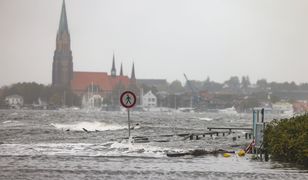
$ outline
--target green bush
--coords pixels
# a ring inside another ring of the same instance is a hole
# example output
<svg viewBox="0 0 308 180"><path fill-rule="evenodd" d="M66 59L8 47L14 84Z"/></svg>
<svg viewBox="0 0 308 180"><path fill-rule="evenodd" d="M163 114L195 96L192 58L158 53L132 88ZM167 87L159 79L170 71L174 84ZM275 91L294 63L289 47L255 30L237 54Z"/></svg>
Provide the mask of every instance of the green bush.
<svg viewBox="0 0 308 180"><path fill-rule="evenodd" d="M272 159L281 161L301 164L308 168L308 114L298 116L290 118L291 119L274 120L267 125L265 130L264 139L264 146L266 151L270 154Z"/></svg>

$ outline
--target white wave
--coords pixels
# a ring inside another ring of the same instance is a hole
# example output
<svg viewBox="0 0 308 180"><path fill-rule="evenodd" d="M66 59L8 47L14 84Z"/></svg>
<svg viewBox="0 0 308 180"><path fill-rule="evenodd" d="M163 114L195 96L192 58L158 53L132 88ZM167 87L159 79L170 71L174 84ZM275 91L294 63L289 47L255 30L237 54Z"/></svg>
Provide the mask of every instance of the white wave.
<svg viewBox="0 0 308 180"><path fill-rule="evenodd" d="M203 118L199 118L199 120L212 121L213 119L212 118L204 117Z"/></svg>
<svg viewBox="0 0 308 180"><path fill-rule="evenodd" d="M81 122L69 124L51 123L51 125L58 129L65 130L70 129L68 130L77 131L83 131L83 128L89 131L103 131L112 130L127 129L127 126L123 126L118 124L110 124L102 122L98 122L97 121L93 122Z"/></svg>
<svg viewBox="0 0 308 180"><path fill-rule="evenodd" d="M12 123L14 121L8 120L1 123L5 124L8 123Z"/></svg>
<svg viewBox="0 0 308 180"><path fill-rule="evenodd" d="M37 144L3 144L1 145L0 154L3 155L32 155L30 156L39 155L70 155L75 156L73 155L80 156L96 156L103 155L103 152L104 146L98 145L89 144L81 143L71 144L73 143L61 143L57 144L51 143L41 143Z"/></svg>
<svg viewBox="0 0 308 180"><path fill-rule="evenodd" d="M7 156L32 155L30 156L38 155L42 155L75 156L108 156L112 157L119 156L154 157L161 157L166 156L166 152L172 149L166 148L158 147L147 144L138 144L128 143L127 141L123 142L107 142L99 144L77 143L49 143L27 144L2 144L0 151L0 156ZM180 151L178 150L172 150L175 151Z"/></svg>
<svg viewBox="0 0 308 180"><path fill-rule="evenodd" d="M131 127L131 129L137 130L135 129L140 129L142 127L138 124L135 124L137 125Z"/></svg>
<svg viewBox="0 0 308 180"><path fill-rule="evenodd" d="M24 124L19 121L12 120L8 120L1 123L9 126L19 126Z"/></svg>
<svg viewBox="0 0 308 180"><path fill-rule="evenodd" d="M121 153L122 155L133 156L138 156L143 155L141 156L156 157L160 157L165 156L167 152L172 151L183 151L179 149L173 149L160 147L151 145L148 143L130 143L130 141L126 140L121 141L123 142L115 142L109 147L114 150L113 151L109 151L109 155Z"/></svg>
<svg viewBox="0 0 308 180"><path fill-rule="evenodd" d="M16 112L12 112L14 113L10 113L9 116L17 116L19 114Z"/></svg>

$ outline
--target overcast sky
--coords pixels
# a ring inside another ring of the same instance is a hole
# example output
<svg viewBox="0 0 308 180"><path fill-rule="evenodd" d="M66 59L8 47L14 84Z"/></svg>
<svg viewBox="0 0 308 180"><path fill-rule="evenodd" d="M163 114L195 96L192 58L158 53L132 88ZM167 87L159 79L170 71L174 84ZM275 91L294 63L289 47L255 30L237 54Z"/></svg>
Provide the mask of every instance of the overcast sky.
<svg viewBox="0 0 308 180"><path fill-rule="evenodd" d="M66 0L68 23L70 32L74 66L75 71L102 71L110 73L113 50L116 55L117 72L123 61L124 73L130 75L132 62L135 62L136 74L137 78L164 78L170 81L177 79L184 82L183 72L191 79L205 80L208 75L214 81L223 82L233 75L241 76L248 75L253 82L263 77L271 81L294 81L299 83L308 81L308 0L154 0L150 1L144 0ZM34 81L46 84L51 84L52 64L57 30L59 22L62 0L0 0L0 86L23 81Z"/></svg>

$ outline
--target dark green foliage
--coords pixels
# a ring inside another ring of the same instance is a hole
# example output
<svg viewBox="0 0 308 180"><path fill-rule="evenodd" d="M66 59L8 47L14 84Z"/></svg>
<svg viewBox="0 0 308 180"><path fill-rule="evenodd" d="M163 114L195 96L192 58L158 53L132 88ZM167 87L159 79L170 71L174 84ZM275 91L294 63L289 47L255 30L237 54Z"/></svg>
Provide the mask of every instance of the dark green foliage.
<svg viewBox="0 0 308 180"><path fill-rule="evenodd" d="M272 159L281 161L301 164L308 168L308 114L303 115L295 117L289 119L275 120L268 124L265 130L264 143L265 148L271 156Z"/></svg>
<svg viewBox="0 0 308 180"><path fill-rule="evenodd" d="M80 106L81 100L80 102L80 98L68 89L59 88L55 88L51 86L46 86L42 84L38 84L34 82L29 83L23 82L25 83L19 83L11 85L12 86L2 88L2 92L0 96L0 99L2 103L4 99L7 96L17 94L23 97L24 99L24 104L29 104L38 103L38 102L39 97L42 101L49 103L48 104L56 105L61 106L59 105L76 106ZM65 98L65 103L64 101Z"/></svg>
<svg viewBox="0 0 308 180"><path fill-rule="evenodd" d="M32 104L35 100L36 101L43 91L44 87L44 85L31 82L33 83L18 83L6 88L3 93L3 97L5 97L9 95L13 95L16 94L21 95L24 99L24 103L28 104Z"/></svg>
<svg viewBox="0 0 308 180"><path fill-rule="evenodd" d="M248 76L243 76L242 79L241 83L241 87L244 89L247 89L251 84Z"/></svg>
<svg viewBox="0 0 308 180"><path fill-rule="evenodd" d="M145 94L150 91L156 95L156 94L158 91L156 87L155 86L151 86L151 87L144 84L140 87L143 89L144 94Z"/></svg>
<svg viewBox="0 0 308 180"><path fill-rule="evenodd" d="M231 76L229 80L225 81L225 84L229 86L229 88L235 89L239 89L240 87L240 81L238 77L236 76Z"/></svg>
<svg viewBox="0 0 308 180"><path fill-rule="evenodd" d="M238 110L243 111L254 108L255 107L259 107L263 104L261 104L259 99L251 97L250 98L244 99L241 101L237 107Z"/></svg>
<svg viewBox="0 0 308 180"><path fill-rule="evenodd" d="M183 87L181 82L177 80L173 81L169 86L169 88L168 88L170 93L180 93L185 91L185 89Z"/></svg>

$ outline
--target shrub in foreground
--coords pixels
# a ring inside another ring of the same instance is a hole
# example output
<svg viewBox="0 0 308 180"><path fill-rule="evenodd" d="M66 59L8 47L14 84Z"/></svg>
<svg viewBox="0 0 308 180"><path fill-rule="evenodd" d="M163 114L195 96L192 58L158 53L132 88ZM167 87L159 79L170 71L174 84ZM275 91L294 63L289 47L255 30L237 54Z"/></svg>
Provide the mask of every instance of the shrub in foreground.
<svg viewBox="0 0 308 180"><path fill-rule="evenodd" d="M265 130L264 139L264 146L266 151L270 154L272 159L286 162L290 162L305 165L303 166L308 167L308 114L298 116L287 119L278 120L274 120L267 125Z"/></svg>

